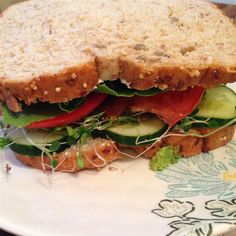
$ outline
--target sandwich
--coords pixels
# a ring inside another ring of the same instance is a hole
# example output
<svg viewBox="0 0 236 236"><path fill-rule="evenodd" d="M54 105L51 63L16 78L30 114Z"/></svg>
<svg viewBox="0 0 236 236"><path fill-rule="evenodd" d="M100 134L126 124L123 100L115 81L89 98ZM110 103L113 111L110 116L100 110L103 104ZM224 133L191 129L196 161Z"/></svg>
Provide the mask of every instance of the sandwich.
<svg viewBox="0 0 236 236"><path fill-rule="evenodd" d="M16 158L26 165L43 170L75 172L85 169L99 169L118 159L129 157L137 158L142 157L150 158L151 170L160 170L173 163L180 157L188 157L212 150L224 145L233 138L236 119L236 93L225 84L236 82L236 27L216 6L206 1L186 0L167 1L163 0L119 0L115 1L101 0L30 0L12 6L3 12L0 18L0 96L2 111L2 130L3 136L0 140L1 148L9 147L15 154ZM126 149L134 151L128 154Z"/></svg>

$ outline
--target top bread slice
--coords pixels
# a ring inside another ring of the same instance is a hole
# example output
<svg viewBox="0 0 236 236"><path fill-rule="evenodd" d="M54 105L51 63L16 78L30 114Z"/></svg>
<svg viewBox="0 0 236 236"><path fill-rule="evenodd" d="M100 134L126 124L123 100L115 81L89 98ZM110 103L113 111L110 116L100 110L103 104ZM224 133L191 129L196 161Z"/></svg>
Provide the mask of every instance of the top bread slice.
<svg viewBox="0 0 236 236"><path fill-rule="evenodd" d="M169 90L175 89L183 90L190 86L198 85L208 88L223 83L236 82L236 28L230 20L218 9L213 4L199 0L64 0L30 0L10 7L0 16L0 99L7 102L14 111L14 102L21 101L30 104L38 101L61 102L84 96L94 89L98 83L104 80L112 80L120 78L122 82L133 88L144 90L153 87Z"/></svg>

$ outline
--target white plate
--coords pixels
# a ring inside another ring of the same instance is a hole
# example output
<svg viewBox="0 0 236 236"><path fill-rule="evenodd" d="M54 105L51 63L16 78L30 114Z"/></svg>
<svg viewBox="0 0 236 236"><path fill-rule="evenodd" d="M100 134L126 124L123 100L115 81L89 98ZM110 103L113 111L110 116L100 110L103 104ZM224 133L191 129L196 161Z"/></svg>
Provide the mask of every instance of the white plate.
<svg viewBox="0 0 236 236"><path fill-rule="evenodd" d="M208 154L204 154L190 159L183 159L178 163L161 173L156 174L148 169L148 161L143 159L115 163L110 166L118 167L118 171L111 171L107 168L99 172L84 171L76 175L62 174L57 174L49 179L41 172L21 165L14 157L11 152L1 153L0 158L0 228L25 236L45 236L54 235L58 236L77 235L113 235L131 236L144 235L187 235L197 235L196 230L204 235L215 235L233 230L236 223L236 141L235 139L225 147ZM1 7L5 7L18 0L1 0ZM8 176L4 171L7 162L13 168ZM226 1L213 1L236 4L236 0Z"/></svg>
<svg viewBox="0 0 236 236"><path fill-rule="evenodd" d="M26 236L40 236L55 235L60 236L73 235L156 235L197 235L195 231L202 232L202 235L214 235L233 230L236 225L236 138L226 146L210 153L187 159L182 159L175 165L160 173L155 173L149 170L148 161L143 159L135 160L120 161L110 165L119 169L115 171L111 171L107 168L99 172L85 171L75 175L65 174L57 174L49 179L40 171L22 166L9 151L1 155L2 168L0 172L0 228ZM8 175L3 172L6 162L13 168Z"/></svg>
<svg viewBox="0 0 236 236"><path fill-rule="evenodd" d="M51 185L47 178L42 172L25 167L18 163L10 153L6 153L7 159L12 168L11 173L6 176L1 171L0 184L0 227L14 233L26 236L69 235L164 235L174 231L171 235L178 235L179 231L184 230L180 235L184 235L197 229L206 233L212 231L212 235L230 231L236 222L236 140L224 147L214 152L189 159L183 159L177 164L161 173L157 174L148 170L148 160L143 160L120 162L112 165L120 168L120 171L113 172L106 169L99 172L84 171L76 175L59 174L53 177Z"/></svg>

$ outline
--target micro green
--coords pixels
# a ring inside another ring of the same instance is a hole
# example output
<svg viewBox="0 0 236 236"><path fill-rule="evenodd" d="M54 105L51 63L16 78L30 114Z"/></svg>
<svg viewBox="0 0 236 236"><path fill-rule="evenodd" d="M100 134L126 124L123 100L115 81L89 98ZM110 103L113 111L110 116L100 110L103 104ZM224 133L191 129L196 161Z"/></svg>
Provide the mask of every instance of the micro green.
<svg viewBox="0 0 236 236"><path fill-rule="evenodd" d="M77 159L76 160L77 164L81 169L84 168L85 164L84 162L84 158L82 154L80 153L77 154Z"/></svg>
<svg viewBox="0 0 236 236"><path fill-rule="evenodd" d="M61 144L60 142L54 142L52 143L51 144L49 148L48 147L49 152L55 152L60 148Z"/></svg>
<svg viewBox="0 0 236 236"><path fill-rule="evenodd" d="M51 164L52 168L56 168L58 164L58 161L54 159L51 159L50 162L50 166Z"/></svg>
<svg viewBox="0 0 236 236"><path fill-rule="evenodd" d="M6 146L12 143L13 142L8 139L3 137L0 137L0 150L4 149Z"/></svg>
<svg viewBox="0 0 236 236"><path fill-rule="evenodd" d="M166 146L164 147L163 147L158 151L156 153L153 157L150 162L150 168L154 171L161 171L168 167L177 162L180 157L179 151L178 148L171 146Z"/></svg>

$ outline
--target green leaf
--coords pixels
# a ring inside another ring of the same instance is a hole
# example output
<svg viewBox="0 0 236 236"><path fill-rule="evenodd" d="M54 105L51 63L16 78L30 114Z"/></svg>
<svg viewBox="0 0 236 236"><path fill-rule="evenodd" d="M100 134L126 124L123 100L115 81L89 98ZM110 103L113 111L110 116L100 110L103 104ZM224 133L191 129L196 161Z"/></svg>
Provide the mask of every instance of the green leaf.
<svg viewBox="0 0 236 236"><path fill-rule="evenodd" d="M19 128L22 128L34 122L43 120L54 117L58 115L66 112L70 112L76 109L82 104L85 99L83 98L79 98L81 99L75 99L70 102L66 104L58 103L54 104L44 103L37 103L29 106L25 105L22 105L22 112L17 112L17 113L10 111L6 105L2 103L3 121L6 124L12 125Z"/></svg>
<svg viewBox="0 0 236 236"><path fill-rule="evenodd" d="M130 124L134 124L134 125L139 123L140 121L139 122L137 115L136 117L132 116L121 116L114 122L121 125L124 124L124 125L128 123Z"/></svg>
<svg viewBox="0 0 236 236"><path fill-rule="evenodd" d="M70 126L67 126L66 128L68 135L73 137L74 133L74 129Z"/></svg>
<svg viewBox="0 0 236 236"><path fill-rule="evenodd" d="M56 168L58 164L58 161L54 159L51 159L50 163L53 168Z"/></svg>
<svg viewBox="0 0 236 236"><path fill-rule="evenodd" d="M1 120L0 122L0 129L3 129L4 128L4 124Z"/></svg>
<svg viewBox="0 0 236 236"><path fill-rule="evenodd" d="M84 168L85 163L84 162L84 158L82 154L78 153L77 156L77 164L81 169Z"/></svg>
<svg viewBox="0 0 236 236"><path fill-rule="evenodd" d="M150 168L154 171L161 171L167 167L168 167L173 164L177 162L180 157L180 155L178 149L173 147L174 146L165 146L167 147L162 147L155 155L150 162Z"/></svg>
<svg viewBox="0 0 236 236"><path fill-rule="evenodd" d="M51 152L55 152L59 149L61 145L60 142L56 142L58 141L54 142L50 145L49 150Z"/></svg>
<svg viewBox="0 0 236 236"><path fill-rule="evenodd" d="M119 97L131 97L135 95L142 96L151 96L163 91L157 88L152 88L148 90L140 90L132 89L128 88L125 84L121 83L120 80L116 80L114 81L107 81L102 83L97 86L96 92L108 94Z"/></svg>
<svg viewBox="0 0 236 236"><path fill-rule="evenodd" d="M66 141L68 145L71 145L76 144L77 140L77 139L71 136L68 136Z"/></svg>
<svg viewBox="0 0 236 236"><path fill-rule="evenodd" d="M72 101L63 103L59 103L58 105L61 110L65 112L70 112L77 109L84 103L85 99L84 96L83 98L73 99Z"/></svg>
<svg viewBox="0 0 236 236"><path fill-rule="evenodd" d="M216 119L212 119L207 122L209 127L211 128L215 128L220 127L220 121L219 123Z"/></svg>
<svg viewBox="0 0 236 236"><path fill-rule="evenodd" d="M10 111L6 105L2 104L3 123L7 124L12 125L18 128L22 128L33 122L34 122L46 119L53 117L62 113L60 109L58 109L55 105L39 103L40 104L36 104L29 106L24 106L22 112L17 112L17 113Z"/></svg>
<svg viewBox="0 0 236 236"><path fill-rule="evenodd" d="M8 139L3 137L0 137L0 150L4 149L5 147L11 143L12 142Z"/></svg>
<svg viewBox="0 0 236 236"><path fill-rule="evenodd" d="M91 135L91 133L83 133L80 138L80 144L83 145L85 144L88 139Z"/></svg>
<svg viewBox="0 0 236 236"><path fill-rule="evenodd" d="M191 122L190 118L186 117L187 118L183 118L180 122L179 127L180 128L185 132L187 132L191 129L192 125L192 120Z"/></svg>

